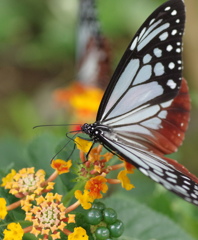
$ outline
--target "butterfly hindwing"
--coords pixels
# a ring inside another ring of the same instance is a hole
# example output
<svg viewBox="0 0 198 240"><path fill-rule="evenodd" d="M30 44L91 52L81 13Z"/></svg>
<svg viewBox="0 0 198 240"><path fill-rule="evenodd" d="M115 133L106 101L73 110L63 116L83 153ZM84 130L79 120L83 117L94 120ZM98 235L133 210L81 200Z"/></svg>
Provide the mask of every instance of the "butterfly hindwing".
<svg viewBox="0 0 198 240"><path fill-rule="evenodd" d="M172 192L173 192L188 201L198 206L198 178L189 172L185 167L174 160L164 157L153 154L148 152L143 149L129 146L118 141L113 143L105 133L104 139L104 143L127 161L131 163L135 166L145 175L149 177L156 182L161 184L167 189Z"/></svg>

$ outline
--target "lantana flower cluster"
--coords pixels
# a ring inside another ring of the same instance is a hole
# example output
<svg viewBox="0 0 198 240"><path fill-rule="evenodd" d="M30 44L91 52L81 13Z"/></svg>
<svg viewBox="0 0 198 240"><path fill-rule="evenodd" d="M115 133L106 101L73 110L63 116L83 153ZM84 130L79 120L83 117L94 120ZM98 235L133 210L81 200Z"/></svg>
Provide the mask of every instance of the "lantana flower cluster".
<svg viewBox="0 0 198 240"><path fill-rule="evenodd" d="M81 226L76 225L74 210L80 206L86 210L91 208L94 200L102 198L109 188L109 184L121 184L127 191L135 187L129 181L128 174L133 173L134 167L124 161L115 165L111 165L110 161L113 157L113 153L103 153L102 145L92 148L92 143L78 137L75 140L77 147L80 151L79 156L81 163L76 167L72 169L72 160L66 161L59 159L51 161L51 166L54 170L50 177L46 179L46 174L44 170L35 171L35 168L25 168L18 171L12 170L7 176L3 178L1 186L8 190L10 194L14 195L18 200L9 205L5 198L0 198L0 219L5 222L8 212L19 207L25 212L25 219L21 219L21 222L14 222L7 225L7 229L3 231L4 236L3 240L21 239L25 233L31 233L39 239L61 239L61 235L67 235L69 240L74 240L81 239L88 240L88 236L86 230ZM71 205L66 207L63 200L67 196L63 196L57 193L51 192L54 188L56 178L61 174L67 173L71 171L76 174L76 186L67 194L71 198L75 197L76 201ZM120 171L116 179L108 178L108 174L113 171L123 168L125 169ZM22 227L25 220L27 222L26 227Z"/></svg>

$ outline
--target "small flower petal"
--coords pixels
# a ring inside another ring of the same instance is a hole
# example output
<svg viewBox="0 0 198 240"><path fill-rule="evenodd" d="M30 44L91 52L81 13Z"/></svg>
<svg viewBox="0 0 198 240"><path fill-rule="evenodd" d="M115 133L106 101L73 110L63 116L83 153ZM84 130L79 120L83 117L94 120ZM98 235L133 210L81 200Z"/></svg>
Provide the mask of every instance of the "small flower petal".
<svg viewBox="0 0 198 240"><path fill-rule="evenodd" d="M85 229L81 227L76 227L75 229L74 227L74 232L72 233L68 236L68 240L87 240L89 239L87 234L86 233Z"/></svg>
<svg viewBox="0 0 198 240"><path fill-rule="evenodd" d="M117 177L121 182L123 188L125 188L127 190L132 190L130 189L134 188L136 187L132 184L130 182L129 178L127 176L128 171L127 170L123 170L121 171L120 171Z"/></svg>
<svg viewBox="0 0 198 240"><path fill-rule="evenodd" d="M61 159L55 159L57 160L53 160L51 164L51 167L58 171L59 174L61 174L69 172L70 168L71 168L72 164L71 160L67 161L65 161Z"/></svg>
<svg viewBox="0 0 198 240"><path fill-rule="evenodd" d="M74 194L76 199L78 199L80 202L81 206L85 209L90 209L92 205L90 204L95 200L90 196L89 191L85 190L84 189L84 194L81 194L83 193L79 190L76 190Z"/></svg>
<svg viewBox="0 0 198 240"><path fill-rule="evenodd" d="M85 153L87 153L90 149L93 143L90 141L85 140L79 137L77 137L75 138L75 142L76 144L78 149Z"/></svg>
<svg viewBox="0 0 198 240"><path fill-rule="evenodd" d="M7 229L6 229L3 231L4 235L4 236L3 240L22 240L22 238L24 234L24 232L20 224L18 223L12 223L8 224Z"/></svg>
<svg viewBox="0 0 198 240"><path fill-rule="evenodd" d="M69 223L75 223L75 216L77 215L73 214L68 214L68 219L69 217L68 222Z"/></svg>
<svg viewBox="0 0 198 240"><path fill-rule="evenodd" d="M8 182L11 182L16 173L16 172L13 168L9 174L8 173L6 177L2 178L2 182L1 186L4 187L5 187Z"/></svg>
<svg viewBox="0 0 198 240"><path fill-rule="evenodd" d="M92 178L88 181L87 182L85 186L85 189L90 191L90 196L94 199L98 199L103 197L103 196L100 192L106 193L108 189L108 187L106 183L107 181L107 179L102 176L97 176Z"/></svg>
<svg viewBox="0 0 198 240"><path fill-rule="evenodd" d="M4 198L0 198L0 219L3 219L1 220L5 219L6 214L7 215L6 200Z"/></svg>

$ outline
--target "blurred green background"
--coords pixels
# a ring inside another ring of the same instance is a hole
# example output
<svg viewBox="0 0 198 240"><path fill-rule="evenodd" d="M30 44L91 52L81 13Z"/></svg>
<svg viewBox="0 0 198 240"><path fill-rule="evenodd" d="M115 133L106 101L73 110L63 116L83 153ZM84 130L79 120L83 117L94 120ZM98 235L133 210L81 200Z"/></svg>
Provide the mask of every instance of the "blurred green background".
<svg viewBox="0 0 198 240"><path fill-rule="evenodd" d="M60 137L64 138L66 131L64 128L57 129L49 128L32 130L32 127L39 124L50 124L67 123L67 118L64 113L64 110L58 109L53 100L52 94L55 89L59 87L64 87L75 79L75 64L76 32L78 5L78 0L50 0L46 1L40 0L0 0L0 115L0 142L1 158L0 163L6 163L6 152L12 151L12 147L11 140L16 139L20 142L18 147L19 155L23 145L27 144L38 135L44 132L51 132L56 135L56 140ZM113 58L112 65L112 69L114 69L129 42L140 25L152 11L164 1L160 0L98 0L97 4L103 32L108 38L111 44L111 48ZM187 16L186 29L184 39L184 75L188 82L192 101L192 107L191 120L184 144L173 157L183 163L192 172L198 176L198 91L198 0L186 0ZM189 208L191 213L195 211L198 214L196 207L189 206L188 202L181 206ZM187 228L194 236L198 233L188 225ZM198 227L198 216L196 216L195 226ZM52 139L46 137L46 143ZM43 151L48 151L47 148L43 147ZM50 159L51 152L48 153ZM143 181L148 178L143 177Z"/></svg>
<svg viewBox="0 0 198 240"><path fill-rule="evenodd" d="M68 122L63 112L55 106L52 96L53 90L59 87L64 87L70 82L75 79L75 49L78 2L77 0L51 0L47 1L37 0L0 0L0 107L1 111L0 124L0 135L4 136L8 134L14 135L22 139L28 139L33 137L35 133L32 129L33 126L40 124L65 123ZM158 0L124 0L121 2L118 0L101 0L97 2L100 20L104 34L109 38L112 49L111 48L113 58L112 69L114 69L130 40L140 25L152 11L164 1ZM184 75L188 82L192 101L192 109L190 125L186 135L185 143L180 150L180 157L182 162L198 176L197 146L198 140L198 69L197 65L198 59L198 2L195 0L186 0L187 16L186 30L184 38Z"/></svg>

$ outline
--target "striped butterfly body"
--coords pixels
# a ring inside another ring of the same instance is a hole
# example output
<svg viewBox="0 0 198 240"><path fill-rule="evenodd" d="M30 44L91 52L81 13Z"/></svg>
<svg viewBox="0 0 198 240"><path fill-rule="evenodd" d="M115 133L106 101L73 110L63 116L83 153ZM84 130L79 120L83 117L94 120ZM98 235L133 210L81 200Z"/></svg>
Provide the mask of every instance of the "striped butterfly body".
<svg viewBox="0 0 198 240"><path fill-rule="evenodd" d="M114 73L101 102L95 123L91 124L84 124L81 128L82 132L88 134L94 142L99 142L109 149L135 166L143 173L169 190L180 196L184 199L198 206L198 179L183 166L171 159L164 157L165 154L169 154L175 152L182 143L185 132L188 126L190 106L187 83L182 77L182 38L184 30L185 18L185 8L183 0L169 0L163 4L152 13L139 29L126 50Z"/></svg>

